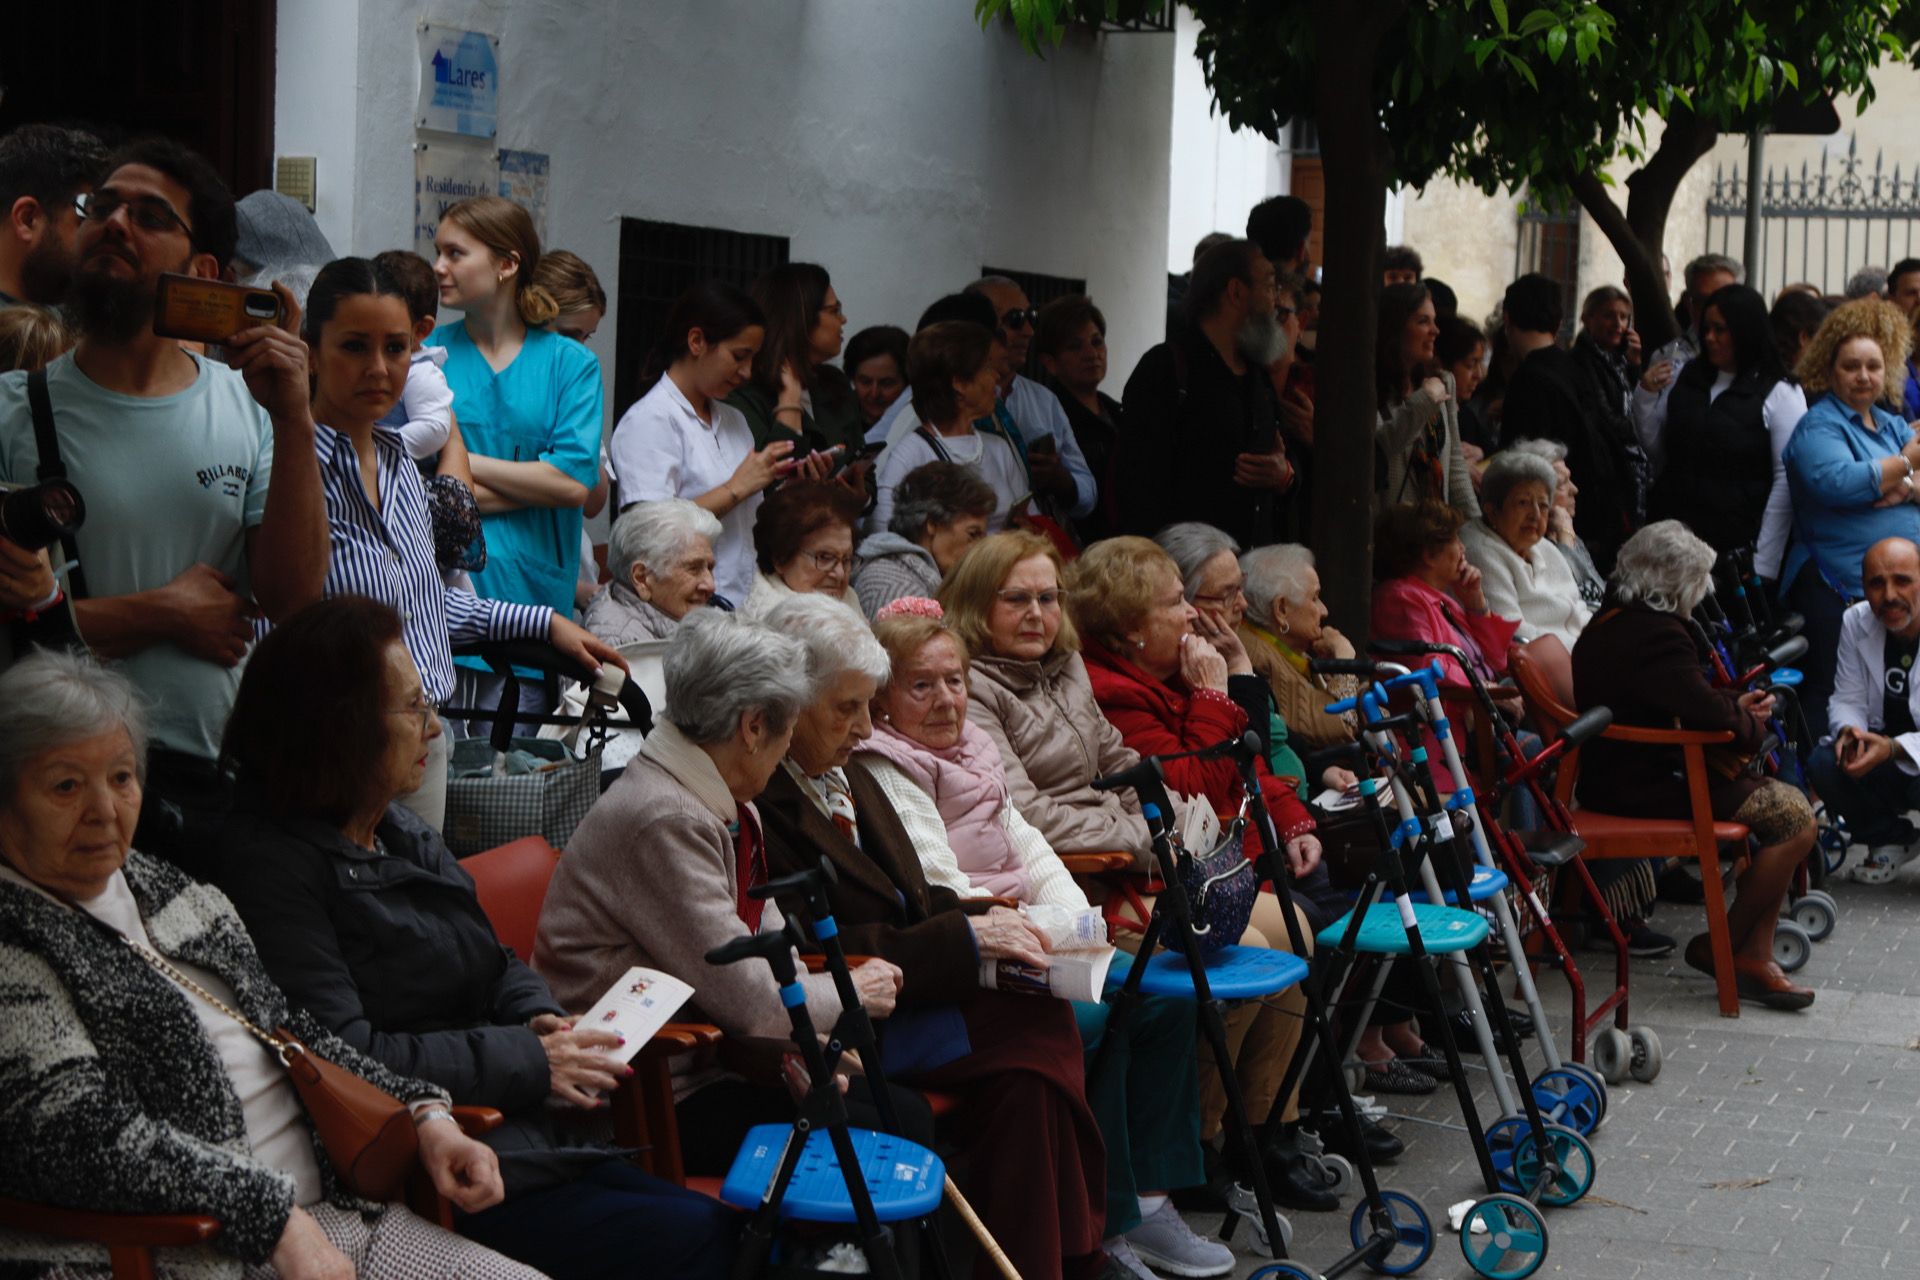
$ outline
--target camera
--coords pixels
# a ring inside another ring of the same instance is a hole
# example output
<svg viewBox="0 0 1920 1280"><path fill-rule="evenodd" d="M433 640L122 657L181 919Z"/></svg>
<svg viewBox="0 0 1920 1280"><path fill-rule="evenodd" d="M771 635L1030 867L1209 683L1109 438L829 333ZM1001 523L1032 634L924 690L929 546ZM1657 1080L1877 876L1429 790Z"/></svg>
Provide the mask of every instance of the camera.
<svg viewBox="0 0 1920 1280"><path fill-rule="evenodd" d="M15 488L0 486L0 535L31 551L40 551L76 532L84 522L86 513L84 500L78 488L66 479L49 479L33 485Z"/></svg>

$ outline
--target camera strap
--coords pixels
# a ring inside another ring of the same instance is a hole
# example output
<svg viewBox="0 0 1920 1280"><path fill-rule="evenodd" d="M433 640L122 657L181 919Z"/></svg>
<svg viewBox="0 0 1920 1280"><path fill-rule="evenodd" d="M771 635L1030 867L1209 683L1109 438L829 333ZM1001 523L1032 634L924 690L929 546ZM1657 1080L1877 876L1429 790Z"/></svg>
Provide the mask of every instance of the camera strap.
<svg viewBox="0 0 1920 1280"><path fill-rule="evenodd" d="M39 461L36 474L39 480L68 479L61 455L50 398L47 373L44 368L30 373L26 383ZM66 574L66 594L75 601L88 595L75 536L69 533L62 536L61 546L69 568Z"/></svg>

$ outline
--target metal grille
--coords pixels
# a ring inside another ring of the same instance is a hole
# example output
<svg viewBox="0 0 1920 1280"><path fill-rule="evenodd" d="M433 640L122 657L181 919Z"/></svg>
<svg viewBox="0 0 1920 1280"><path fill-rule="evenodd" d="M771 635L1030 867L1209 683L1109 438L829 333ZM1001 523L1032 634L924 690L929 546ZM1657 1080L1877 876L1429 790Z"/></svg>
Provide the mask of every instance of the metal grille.
<svg viewBox="0 0 1920 1280"><path fill-rule="evenodd" d="M1552 279L1560 288L1563 318L1559 338L1564 343L1573 339L1578 307L1577 295L1580 249L1580 214L1576 207L1558 209L1539 204L1530 198L1523 201L1517 213L1517 229L1515 274L1540 273Z"/></svg>
<svg viewBox="0 0 1920 1280"><path fill-rule="evenodd" d="M1870 172L1858 151L1856 138L1850 138L1846 156L1834 163L1823 151L1817 169L1802 161L1796 174L1791 166L1767 169L1761 189L1761 233L1759 262L1748 264L1748 283L1769 299L1786 284L1809 281L1831 296L1843 293L1848 275L1868 263L1886 267L1915 253L1916 224L1920 222L1920 164L1909 166L1904 176L1899 163L1887 174L1882 151L1875 154ZM1745 237L1748 185L1743 169L1717 167L1707 206L1706 250L1741 256Z"/></svg>
<svg viewBox="0 0 1920 1280"><path fill-rule="evenodd" d="M745 289L764 271L789 261L789 238L629 218L621 219L615 382L616 415L637 400L647 359L664 328L674 302L692 286L712 279Z"/></svg>

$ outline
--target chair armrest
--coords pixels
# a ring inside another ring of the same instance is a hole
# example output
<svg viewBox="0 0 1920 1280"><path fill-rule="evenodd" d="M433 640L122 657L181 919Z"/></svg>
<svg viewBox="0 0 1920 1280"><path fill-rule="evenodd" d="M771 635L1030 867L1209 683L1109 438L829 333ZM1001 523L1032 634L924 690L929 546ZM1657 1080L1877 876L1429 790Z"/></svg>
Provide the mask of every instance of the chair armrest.
<svg viewBox="0 0 1920 1280"><path fill-rule="evenodd" d="M1135 860L1131 854L1120 851L1064 853L1058 855L1064 867L1073 875L1098 875L1134 870Z"/></svg>
<svg viewBox="0 0 1920 1280"><path fill-rule="evenodd" d="M222 1229L218 1219L202 1215L149 1215L84 1211L26 1202L0 1197L0 1226L115 1247L183 1247L203 1243L216 1237Z"/></svg>
<svg viewBox="0 0 1920 1280"><path fill-rule="evenodd" d="M503 1115L498 1109L484 1106L453 1106L450 1111L466 1136L476 1137L497 1129L503 1122Z"/></svg>
<svg viewBox="0 0 1920 1280"><path fill-rule="evenodd" d="M1616 723L1606 728L1600 736L1611 740L1651 745L1711 745L1732 742L1733 734L1729 731L1698 731L1627 726Z"/></svg>
<svg viewBox="0 0 1920 1280"><path fill-rule="evenodd" d="M959 900L959 905L964 914L971 916L982 915L995 908L1017 909L1018 904L1015 899L1006 897L973 897Z"/></svg>
<svg viewBox="0 0 1920 1280"><path fill-rule="evenodd" d="M801 957L806 969L810 973L819 973L827 971L827 963L824 955L806 954ZM849 954L845 958L850 969L859 968L875 957Z"/></svg>

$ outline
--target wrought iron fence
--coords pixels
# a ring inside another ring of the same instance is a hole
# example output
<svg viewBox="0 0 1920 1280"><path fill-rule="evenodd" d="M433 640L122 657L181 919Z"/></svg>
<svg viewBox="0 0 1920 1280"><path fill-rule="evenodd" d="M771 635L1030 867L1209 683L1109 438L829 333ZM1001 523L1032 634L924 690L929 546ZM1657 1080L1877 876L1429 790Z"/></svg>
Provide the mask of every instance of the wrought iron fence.
<svg viewBox="0 0 1920 1280"><path fill-rule="evenodd" d="M1920 163L1886 172L1884 152L1875 153L1870 172L1852 137L1845 156L1834 163L1824 151L1816 169L1803 160L1796 174L1791 166L1768 167L1761 190L1760 263L1749 264L1749 282L1769 300L1784 285L1805 281L1834 296L1843 292L1848 275L1868 264L1887 267L1914 254L1920 228ZM1706 249L1741 257L1745 236L1748 188L1744 171L1717 166L1706 210Z"/></svg>

